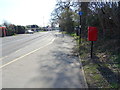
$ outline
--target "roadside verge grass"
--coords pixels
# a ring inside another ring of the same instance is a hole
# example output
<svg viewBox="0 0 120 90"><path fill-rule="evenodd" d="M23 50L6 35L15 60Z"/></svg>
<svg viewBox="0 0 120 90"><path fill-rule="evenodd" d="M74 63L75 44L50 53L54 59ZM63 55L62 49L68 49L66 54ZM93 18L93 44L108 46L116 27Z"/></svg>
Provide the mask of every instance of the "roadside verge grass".
<svg viewBox="0 0 120 90"><path fill-rule="evenodd" d="M119 85L120 81L120 54L117 54L113 52L114 51L109 44L100 43L99 41L94 42L94 52L92 60L90 57L90 44L91 42L86 39L83 39L82 37L82 43L80 45L80 56L83 67L85 74L85 75L87 82L89 88L113 88L120 89L120 83ZM77 42L77 47L79 50L78 46L79 47L78 43L79 41L79 36L75 36L77 35L74 33L70 34L69 35L73 37L74 37ZM112 50L113 53L111 53Z"/></svg>

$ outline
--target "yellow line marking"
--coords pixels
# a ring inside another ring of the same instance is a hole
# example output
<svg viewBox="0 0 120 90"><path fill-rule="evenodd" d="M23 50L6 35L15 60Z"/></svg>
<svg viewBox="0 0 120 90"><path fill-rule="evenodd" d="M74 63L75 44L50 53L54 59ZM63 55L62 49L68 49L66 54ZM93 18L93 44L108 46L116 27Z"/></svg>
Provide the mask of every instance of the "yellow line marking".
<svg viewBox="0 0 120 90"><path fill-rule="evenodd" d="M9 62L8 63L1 66L0 69L16 61L18 61L18 60L23 58L37 51L51 44L52 44L55 39L56 38L52 39L52 41L44 46L44 47L39 47L41 48L35 49L35 50L28 53L15 59Z"/></svg>

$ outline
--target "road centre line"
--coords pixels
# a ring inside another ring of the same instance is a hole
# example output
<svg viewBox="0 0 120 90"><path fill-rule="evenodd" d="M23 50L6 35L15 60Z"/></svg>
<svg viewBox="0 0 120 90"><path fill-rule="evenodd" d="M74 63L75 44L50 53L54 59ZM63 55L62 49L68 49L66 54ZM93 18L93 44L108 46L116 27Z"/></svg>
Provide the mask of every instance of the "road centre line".
<svg viewBox="0 0 120 90"><path fill-rule="evenodd" d="M0 62L1 61L5 58L9 56L5 56L5 57L0 58Z"/></svg>
<svg viewBox="0 0 120 90"><path fill-rule="evenodd" d="M7 45L11 43L13 43L17 41L21 41L25 39L28 39L27 41L29 41L29 39L28 37L27 37L20 39L11 41L3 44L0 44L0 46ZM33 36L32 35L30 40L33 39L40 37L42 37L46 35L47 34L42 34L44 35L38 35L37 37Z"/></svg>
<svg viewBox="0 0 120 90"><path fill-rule="evenodd" d="M0 69L8 65L21 59L37 51L53 43L55 39L56 38L53 38L50 43L49 43L44 46L34 50L26 54L15 59L8 63L1 66Z"/></svg>
<svg viewBox="0 0 120 90"><path fill-rule="evenodd" d="M1 57L0 60L1 61L5 58L9 57L7 56L3 56L5 57ZM16 54L18 52L23 49L17 49L19 50L15 51Z"/></svg>

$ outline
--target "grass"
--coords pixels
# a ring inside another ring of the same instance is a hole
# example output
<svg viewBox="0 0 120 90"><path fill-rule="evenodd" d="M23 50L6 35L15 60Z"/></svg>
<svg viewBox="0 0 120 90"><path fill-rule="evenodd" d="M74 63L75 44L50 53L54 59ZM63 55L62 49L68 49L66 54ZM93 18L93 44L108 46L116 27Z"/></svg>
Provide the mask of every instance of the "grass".
<svg viewBox="0 0 120 90"><path fill-rule="evenodd" d="M82 43L80 45L80 55L81 59L85 74L86 79L89 87L92 88L120 88L120 84L117 81L118 77L119 79L120 69L120 55L118 50L119 48L119 44L117 47L116 42L115 40L102 41L102 44L101 41L94 42L94 58L92 59L90 59L90 42L85 39L82 39ZM78 43L79 41L79 36L75 36L77 35L74 33L73 33L69 34L69 35L74 37L75 39L76 41L77 39L77 44L80 44Z"/></svg>
<svg viewBox="0 0 120 90"><path fill-rule="evenodd" d="M106 81L105 79L104 81L104 79L100 73L97 68L100 67L96 64L93 64L92 62L90 63L89 63L82 67L84 67L84 70L87 82L89 87L92 88L100 88L107 87L108 89L109 85Z"/></svg>
<svg viewBox="0 0 120 90"><path fill-rule="evenodd" d="M112 83L110 87L113 88L118 88L120 86L118 84L114 83Z"/></svg>
<svg viewBox="0 0 120 90"><path fill-rule="evenodd" d="M118 55L116 55L114 61L118 63L117 64L118 68L120 68L120 54Z"/></svg>

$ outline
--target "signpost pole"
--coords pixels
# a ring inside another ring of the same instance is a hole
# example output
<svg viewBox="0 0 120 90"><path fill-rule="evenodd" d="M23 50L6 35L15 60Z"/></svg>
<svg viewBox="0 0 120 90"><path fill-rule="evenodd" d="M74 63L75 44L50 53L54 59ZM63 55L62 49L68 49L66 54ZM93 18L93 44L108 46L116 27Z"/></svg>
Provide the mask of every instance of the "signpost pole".
<svg viewBox="0 0 120 90"><path fill-rule="evenodd" d="M79 32L79 53L80 55L80 50L81 38L81 14L80 16L80 21Z"/></svg>
<svg viewBox="0 0 120 90"><path fill-rule="evenodd" d="M79 11L80 20L79 23L80 21L79 32L79 45L81 42L81 30L82 32L81 27L81 21L82 23L81 19L83 12L81 11Z"/></svg>
<svg viewBox="0 0 120 90"><path fill-rule="evenodd" d="M80 29L79 34L79 45L81 42L81 14L80 16L80 24L79 29L80 27L79 31Z"/></svg>
<svg viewBox="0 0 120 90"><path fill-rule="evenodd" d="M81 28L81 24L82 20L81 22L81 17L83 13L82 11L79 11L80 20L79 23L80 21L79 32L79 52L80 54L80 50L81 38L82 38L81 35L82 34L81 31L82 31Z"/></svg>

